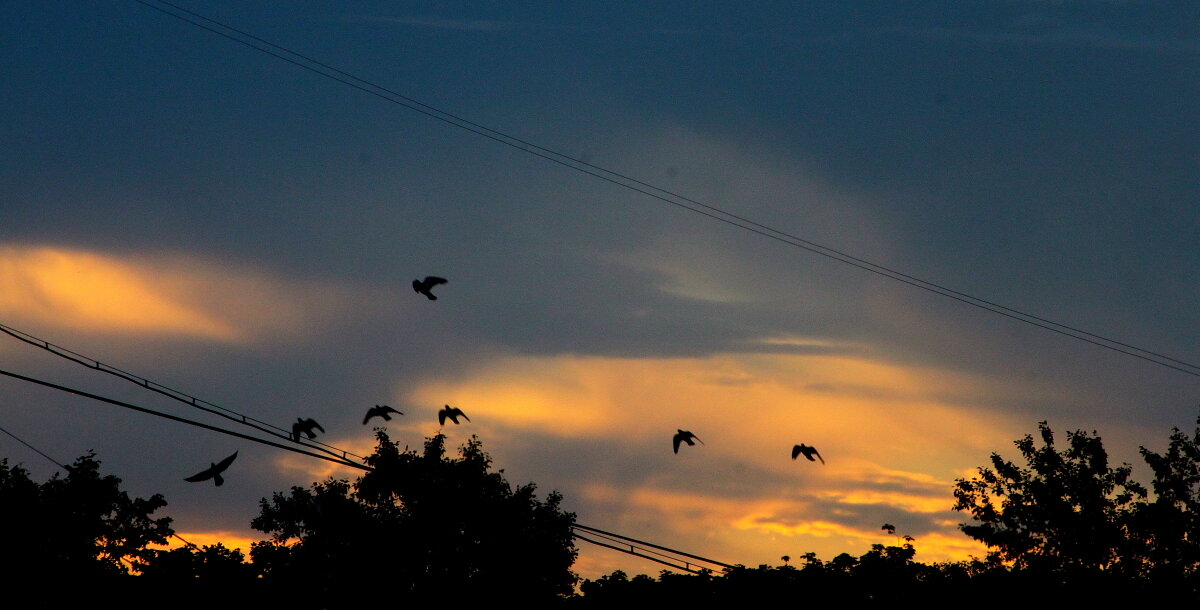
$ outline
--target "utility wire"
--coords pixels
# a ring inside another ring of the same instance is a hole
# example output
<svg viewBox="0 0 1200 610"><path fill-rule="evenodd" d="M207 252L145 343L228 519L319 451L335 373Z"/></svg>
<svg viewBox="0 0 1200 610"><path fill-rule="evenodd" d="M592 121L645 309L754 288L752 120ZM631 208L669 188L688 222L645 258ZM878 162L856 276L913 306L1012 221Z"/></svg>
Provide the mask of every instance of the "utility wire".
<svg viewBox="0 0 1200 610"><path fill-rule="evenodd" d="M256 437L235 431L142 407L126 402L101 396L81 390L0 369L0 374L9 377L58 390L129 409L142 413L149 414L247 440L332 462L338 464L362 470L370 470L367 466L348 460L341 459L321 453L316 453L295 447Z"/></svg>
<svg viewBox="0 0 1200 610"><path fill-rule="evenodd" d="M140 4L253 49L429 117L563 166L673 205L748 231L941 296L1021 322L1194 376L1200 376L1199 365L978 297L837 250L643 181L485 126L437 108L246 32L164 0L134 0Z"/></svg>
<svg viewBox="0 0 1200 610"><path fill-rule="evenodd" d="M580 524L573 524L572 537L594 544L648 559L680 569L695 572L687 560L677 558L683 557L718 566L733 567L727 564L687 553ZM341 460L324 454L311 452L265 439L255 437L231 430L172 415L43 380L0 369L1 375L68 393L179 422L247 440L373 473L374 468L364 464ZM577 533L576 528L623 545L618 546L593 540ZM69 469L1 427L0 431L8 434L64 469ZM682 565L637 552L636 548L677 562ZM649 549L657 549L671 554L658 553ZM186 544L193 545L185 540Z"/></svg>
<svg viewBox="0 0 1200 610"><path fill-rule="evenodd" d="M16 440L55 465L67 471L71 470L68 466L56 460L16 435L0 426L0 431Z"/></svg>
<svg viewBox="0 0 1200 610"><path fill-rule="evenodd" d="M24 342L91 369L107 373L168 397L187 405L250 427L276 437L310 447L342 459L347 459L351 456L363 461L364 457L327 444L320 441L308 440L316 446L305 443L282 428L198 398L104 363L64 347L52 343L30 334L0 323L0 331Z"/></svg>
<svg viewBox="0 0 1200 610"><path fill-rule="evenodd" d="M681 552L648 542L592 527L576 523L575 527L600 536L610 539L643 546L670 552L672 554L690 558L702 562L718 566L722 568L733 568L734 566L725 563L712 560L699 556Z"/></svg>
<svg viewBox="0 0 1200 610"><path fill-rule="evenodd" d="M689 567L638 552L632 547L619 546L591 539L576 532L571 532L574 538L580 540L599 546L611 549L652 561L678 569L696 574L700 574L700 571Z"/></svg>
<svg viewBox="0 0 1200 610"><path fill-rule="evenodd" d="M46 459L57 466L61 467L65 471L70 472L70 467L56 460L8 430L0 426L0 431L16 440ZM200 548L193 543L185 539L177 533L173 532L169 535L176 538L182 542L187 546L195 548Z"/></svg>

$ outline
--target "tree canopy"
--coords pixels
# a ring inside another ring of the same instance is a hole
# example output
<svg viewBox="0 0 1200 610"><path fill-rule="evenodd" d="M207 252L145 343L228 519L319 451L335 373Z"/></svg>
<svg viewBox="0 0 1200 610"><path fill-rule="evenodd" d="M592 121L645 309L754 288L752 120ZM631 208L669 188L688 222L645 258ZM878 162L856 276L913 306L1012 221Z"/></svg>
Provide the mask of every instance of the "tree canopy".
<svg viewBox="0 0 1200 610"><path fill-rule="evenodd" d="M66 474L56 473L50 480L40 484L31 479L28 471L18 465L10 465L7 459L0 460L0 522L4 551L0 555L0 572L8 582L30 585L58 581L68 576L77 585L86 586L139 570L155 558L156 551L147 545L164 544L172 533L169 517L153 518L152 514L167 504L159 493L147 499L131 497L120 488L121 480L113 475L100 475L100 461L90 452L66 468ZM78 589L60 589L58 597L78 593Z"/></svg>
<svg viewBox="0 0 1200 610"><path fill-rule="evenodd" d="M1141 454L1154 473L1152 501L1146 487L1131 479L1132 466L1111 467L1099 436L1081 431L1068 432L1066 448L1056 448L1054 435L1046 422L1039 422L1040 447L1029 434L1014 442L1026 464L1021 467L993 452L991 468L979 467L976 477L956 480L954 509L970 513L973 523L960 525L963 532L993 548L991 560L1008 565L1025 576L1063 585L1104 584L1129 590L1139 588L1195 597L1200 590L1200 419L1191 437L1173 428L1167 452L1160 455L1142 447Z"/></svg>
<svg viewBox="0 0 1200 610"><path fill-rule="evenodd" d="M284 582L304 583L307 590L334 600L350 595L365 601L380 599L473 599L515 596L531 601L549 601L571 594L576 578L570 569L576 555L571 530L575 515L560 510L561 495L554 493L539 501L532 483L513 488L499 472L491 472L491 461L475 436L460 448L457 459L446 455L444 435L428 438L421 453L401 448L379 430L377 451L366 460L373 470L354 482L332 479L263 499L252 527L272 535L272 540L256 544L250 553L256 564L261 564L266 578Z"/></svg>

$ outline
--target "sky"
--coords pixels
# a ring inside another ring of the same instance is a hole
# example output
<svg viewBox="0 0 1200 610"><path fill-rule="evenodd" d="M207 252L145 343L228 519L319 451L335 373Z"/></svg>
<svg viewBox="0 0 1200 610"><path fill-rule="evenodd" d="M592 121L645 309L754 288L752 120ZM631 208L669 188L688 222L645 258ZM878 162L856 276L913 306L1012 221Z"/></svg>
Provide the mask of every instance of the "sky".
<svg viewBox="0 0 1200 610"><path fill-rule="evenodd" d="M511 482L560 492L580 523L730 563L779 564L780 556L862 554L874 543L896 543L880 526L914 537L920 562L957 560L984 550L959 532L951 486L997 453L1015 460L1014 442L1046 420L1055 431L1097 431L1113 459L1149 480L1138 447L1162 450L1172 426L1190 430L1200 413L1200 378L1019 323L707 218L482 138L227 40L132 1L0 4L0 323L283 428L299 417L315 417L327 431L319 440L360 453L371 452L374 433L360 422L367 408L386 403L405 412L386 426L391 437L415 448L438 429L435 412L445 403L461 407L472 421L443 429L453 447L475 434ZM1192 2L1081 1L762 3L243 2L178 0L186 7L447 112L815 242L963 292L1193 363L1200 362L1200 14ZM0 383L0 426L63 463L92 450L134 495L165 494L175 530L194 542L248 547L260 498L331 476L356 476L316 460L4 378ZM212 423L220 420L1 336L0 368ZM613 570L658 573L659 565L581 542L575 571L592 579ZM10 437L0 435L0 455L47 480L58 468ZM181 480L235 451L240 453L220 489ZM430 274L450 279L434 302L412 292L411 281ZM789 459L797 442L817 447L826 464ZM692 430L705 444L670 451L676 429Z"/></svg>

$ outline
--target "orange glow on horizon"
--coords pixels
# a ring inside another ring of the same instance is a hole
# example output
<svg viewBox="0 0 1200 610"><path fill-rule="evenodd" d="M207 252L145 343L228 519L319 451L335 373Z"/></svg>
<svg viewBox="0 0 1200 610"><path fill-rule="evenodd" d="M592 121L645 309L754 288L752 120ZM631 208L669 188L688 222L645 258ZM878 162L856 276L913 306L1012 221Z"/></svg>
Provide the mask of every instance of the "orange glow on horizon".
<svg viewBox="0 0 1200 610"><path fill-rule="evenodd" d="M227 548L240 550L248 562L249 558L249 552L253 543L270 538L265 534L257 538L246 537L244 533L225 530L215 531L177 532L178 537L169 537L165 549L173 549L185 546L181 538L199 547L209 546L221 543Z"/></svg>

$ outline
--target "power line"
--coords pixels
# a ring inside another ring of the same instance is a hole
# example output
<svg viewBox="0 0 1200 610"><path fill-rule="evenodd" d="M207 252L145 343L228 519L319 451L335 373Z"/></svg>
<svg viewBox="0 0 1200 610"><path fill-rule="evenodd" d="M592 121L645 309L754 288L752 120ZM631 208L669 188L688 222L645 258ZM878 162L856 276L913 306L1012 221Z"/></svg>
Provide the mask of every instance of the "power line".
<svg viewBox="0 0 1200 610"><path fill-rule="evenodd" d="M623 552L691 572L697 571L689 566L693 563L679 557L688 558L712 565L733 567L727 564L687 553L580 524L572 524L572 536L583 541ZM122 401L105 397L74 388L0 369L1 375L68 393L133 410L140 413L149 414L262 444L373 473L374 468L364 464L340 460L330 456L308 451L212 425L164 413ZM580 529L592 534L620 543L622 547L593 540L578 534L574 529ZM1 427L2 432L8 434L56 464L66 469L67 467L46 455ZM667 559L660 559L649 555L657 555ZM666 553L659 553L649 549L656 549ZM680 566L667 560L675 560ZM626 551L625 546L631 547Z"/></svg>
<svg viewBox="0 0 1200 610"><path fill-rule="evenodd" d="M735 566L666 547L619 534L580 524L576 524L574 527L595 536L630 547L631 552L635 549L654 555L670 559L685 564L677 567L694 572L704 564L722 569L729 569ZM654 557L645 557L652 560Z"/></svg>
<svg viewBox="0 0 1200 610"><path fill-rule="evenodd" d="M489 127L445 111L224 23L163 0L133 0L138 3L195 26L299 67L426 116L554 163L658 200L797 248L1023 323L1194 376L1200 376L1200 366L1183 360L1010 307L926 280L769 226L638 179L588 162Z"/></svg>
<svg viewBox="0 0 1200 610"><path fill-rule="evenodd" d="M40 450L36 447L1 426L0 431L16 440L52 463L57 466L70 473L71 469L70 467L56 460ZM173 532L169 535L175 537L189 547L198 548L195 544L185 539L177 533Z"/></svg>
<svg viewBox="0 0 1200 610"><path fill-rule="evenodd" d="M342 459L348 459L350 455L360 460L366 458L320 441L309 440L314 446L305 443L282 428L157 383L148 379L109 365L64 347L57 345L25 332L0 323L0 331L19 340L91 369L107 373L168 397L184 404L247 426L276 437L310 447Z"/></svg>
<svg viewBox="0 0 1200 610"><path fill-rule="evenodd" d="M102 402L190 425L293 452L361 470L370 470L367 466L348 460L339 459L325 454L308 451L292 446L283 444L197 421L161 412L122 401L109 398L66 386L0 369L0 374L9 377Z"/></svg>
<svg viewBox="0 0 1200 610"><path fill-rule="evenodd" d="M55 465L67 471L71 470L68 466L56 460L8 430L0 426L0 431L21 443Z"/></svg>

